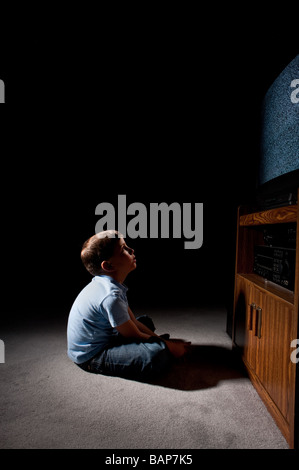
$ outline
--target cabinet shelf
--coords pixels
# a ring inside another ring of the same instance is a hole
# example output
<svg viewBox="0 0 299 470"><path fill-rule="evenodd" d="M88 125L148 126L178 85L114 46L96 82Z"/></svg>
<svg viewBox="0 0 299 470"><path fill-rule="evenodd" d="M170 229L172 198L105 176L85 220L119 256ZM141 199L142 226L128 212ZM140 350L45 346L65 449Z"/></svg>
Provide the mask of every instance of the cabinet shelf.
<svg viewBox="0 0 299 470"><path fill-rule="evenodd" d="M271 294L271 295L292 305L294 304L294 292L291 291L268 280L256 274L239 273L238 275L250 282L254 284L261 289L266 293Z"/></svg>
<svg viewBox="0 0 299 470"><path fill-rule="evenodd" d="M253 226L273 224L284 223L297 222L297 205L291 205L284 207L271 209L265 211L255 212L248 214L240 216L240 226Z"/></svg>

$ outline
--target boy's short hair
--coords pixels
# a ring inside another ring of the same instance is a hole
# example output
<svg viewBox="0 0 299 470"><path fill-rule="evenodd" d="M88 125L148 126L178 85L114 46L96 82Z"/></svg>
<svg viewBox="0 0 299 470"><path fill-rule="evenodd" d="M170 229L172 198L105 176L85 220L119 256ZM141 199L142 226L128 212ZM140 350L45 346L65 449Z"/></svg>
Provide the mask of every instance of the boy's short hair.
<svg viewBox="0 0 299 470"><path fill-rule="evenodd" d="M81 259L84 265L88 272L94 276L102 273L101 263L108 260L113 256L115 248L118 242L119 238L123 237L121 233L115 230L108 230L106 231L100 232L86 240L83 245L81 252Z"/></svg>

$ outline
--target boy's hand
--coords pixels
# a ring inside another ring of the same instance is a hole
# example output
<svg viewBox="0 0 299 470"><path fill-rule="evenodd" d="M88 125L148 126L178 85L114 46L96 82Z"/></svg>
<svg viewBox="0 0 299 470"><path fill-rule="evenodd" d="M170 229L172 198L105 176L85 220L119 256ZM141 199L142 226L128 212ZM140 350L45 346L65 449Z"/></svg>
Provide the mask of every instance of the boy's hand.
<svg viewBox="0 0 299 470"><path fill-rule="evenodd" d="M166 340L165 342L168 347L168 348L171 353L175 358L179 358L183 356L187 353L188 353L191 343L192 342L186 342L183 340Z"/></svg>

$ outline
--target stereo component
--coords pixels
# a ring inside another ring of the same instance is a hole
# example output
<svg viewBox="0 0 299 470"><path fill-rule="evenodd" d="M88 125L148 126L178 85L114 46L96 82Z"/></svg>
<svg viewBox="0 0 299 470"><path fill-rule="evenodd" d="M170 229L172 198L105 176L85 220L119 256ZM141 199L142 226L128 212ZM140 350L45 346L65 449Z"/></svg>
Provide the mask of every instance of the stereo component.
<svg viewBox="0 0 299 470"><path fill-rule="evenodd" d="M295 268L295 256L296 250L291 248L274 247L259 245L255 246L254 259L254 267L253 271L264 278L271 281L292 291L294 290Z"/></svg>

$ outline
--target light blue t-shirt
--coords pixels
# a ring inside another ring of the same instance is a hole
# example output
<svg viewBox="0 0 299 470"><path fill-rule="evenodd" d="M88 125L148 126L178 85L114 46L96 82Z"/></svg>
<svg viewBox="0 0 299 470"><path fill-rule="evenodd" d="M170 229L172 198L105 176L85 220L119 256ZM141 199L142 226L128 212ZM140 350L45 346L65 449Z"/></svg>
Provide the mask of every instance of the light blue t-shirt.
<svg viewBox="0 0 299 470"><path fill-rule="evenodd" d="M80 292L74 302L69 315L67 329L68 355L73 362L80 364L90 359L95 355L103 350L110 344L112 336L116 334L115 327L119 326L130 319L128 311L128 303L126 294L127 287L119 283L109 276L103 275L94 277L90 283Z"/></svg>

